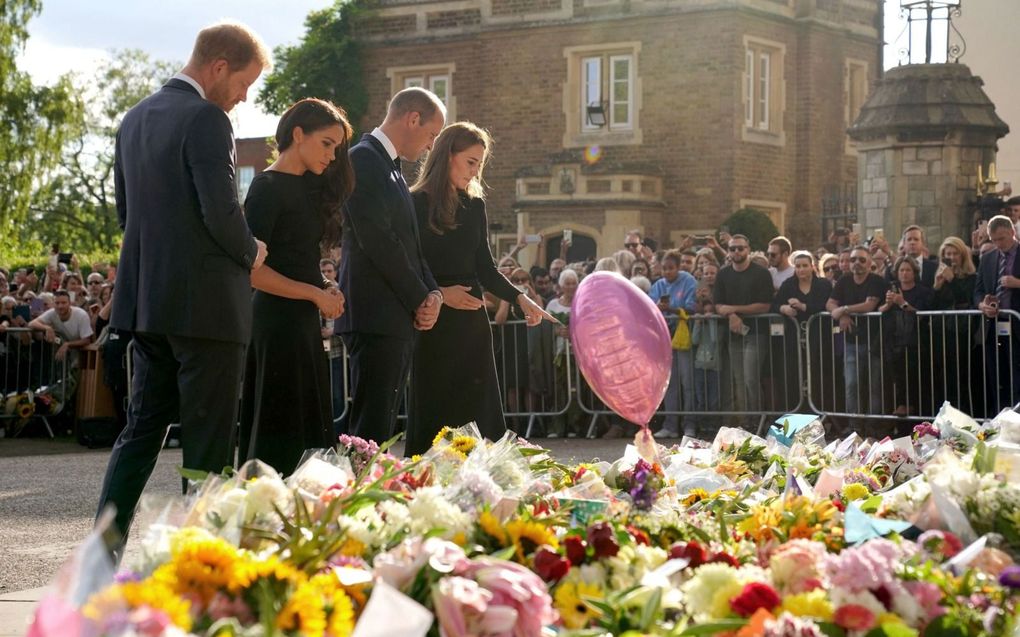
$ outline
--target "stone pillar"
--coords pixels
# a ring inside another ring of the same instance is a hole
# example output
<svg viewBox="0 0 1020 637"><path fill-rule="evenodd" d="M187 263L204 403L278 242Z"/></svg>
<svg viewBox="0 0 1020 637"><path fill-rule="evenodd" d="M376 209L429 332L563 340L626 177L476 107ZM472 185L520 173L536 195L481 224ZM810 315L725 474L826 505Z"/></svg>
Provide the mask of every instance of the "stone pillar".
<svg viewBox="0 0 1020 637"><path fill-rule="evenodd" d="M904 65L891 70L879 81L848 133L857 143L859 219L865 236L871 236L878 227L883 229L890 244L894 248L904 226L917 224L926 230L929 248L934 251L945 236L956 235L969 242L970 220L966 218L967 203L974 198L978 165L986 167L994 160L997 140L1008 133L1008 126L996 115L994 106L981 88L983 82L961 64Z"/></svg>

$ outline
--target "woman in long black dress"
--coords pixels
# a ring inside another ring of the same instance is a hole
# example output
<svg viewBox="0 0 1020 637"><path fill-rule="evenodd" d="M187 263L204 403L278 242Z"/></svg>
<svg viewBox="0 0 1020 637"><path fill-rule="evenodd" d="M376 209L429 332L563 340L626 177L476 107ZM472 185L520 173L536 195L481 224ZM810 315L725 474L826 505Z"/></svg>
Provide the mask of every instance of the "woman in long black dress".
<svg viewBox="0 0 1020 637"><path fill-rule="evenodd" d="M351 130L341 109L323 100L308 99L295 103L281 118L276 134L279 155L275 162L252 180L245 204L247 221L254 235L267 243L268 254L264 266L253 272L253 332L247 360L242 403L240 453L243 458L258 458L285 475L292 472L306 450L332 445L331 395L328 363L320 332L320 314L330 320L343 312L343 298L333 282L325 281L319 270L320 250L339 244L341 206L353 188L353 176L347 153Z"/></svg>
<svg viewBox="0 0 1020 637"><path fill-rule="evenodd" d="M492 142L487 132L472 124L459 121L441 131L417 182L412 188L424 256L443 294L445 306L432 330L420 332L413 362L406 455L421 453L429 448L436 433L444 426L460 426L474 420L483 436L496 440L504 433L505 427L493 355L492 336L482 301L483 289L506 301L519 304L529 325L537 325L543 318L554 319L496 270L490 251L481 175Z"/></svg>

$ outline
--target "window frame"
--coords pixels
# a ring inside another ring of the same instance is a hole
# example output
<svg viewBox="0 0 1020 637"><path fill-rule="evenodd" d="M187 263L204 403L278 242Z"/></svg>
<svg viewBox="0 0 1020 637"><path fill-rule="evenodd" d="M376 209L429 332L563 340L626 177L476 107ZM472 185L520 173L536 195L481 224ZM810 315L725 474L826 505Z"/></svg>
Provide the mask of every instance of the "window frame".
<svg viewBox="0 0 1020 637"><path fill-rule="evenodd" d="M633 41L564 47L563 52L567 65L567 76L563 86L563 110L565 121L563 148L576 148L596 144L605 146L641 144L643 140L640 125L640 116L642 104L642 83L640 69L641 41ZM596 97L599 104L605 107L606 124L600 127L589 124L587 110L590 102L596 102ZM592 87L589 76L594 77L594 70L598 71L599 83L597 91ZM616 96L617 84L626 83L626 95ZM617 111L623 111L619 117Z"/></svg>
<svg viewBox="0 0 1020 637"><path fill-rule="evenodd" d="M446 81L446 95L443 101L447 109L447 121L456 121L456 96L454 92L453 80L456 70L456 63L437 63L429 64L386 68L386 76L391 80L391 94L412 86L417 86L433 91L437 81Z"/></svg>
<svg viewBox="0 0 1020 637"><path fill-rule="evenodd" d="M785 146L784 120L786 107L785 60L785 44L744 35L744 68L741 77L741 117L743 121L740 127L742 141Z"/></svg>

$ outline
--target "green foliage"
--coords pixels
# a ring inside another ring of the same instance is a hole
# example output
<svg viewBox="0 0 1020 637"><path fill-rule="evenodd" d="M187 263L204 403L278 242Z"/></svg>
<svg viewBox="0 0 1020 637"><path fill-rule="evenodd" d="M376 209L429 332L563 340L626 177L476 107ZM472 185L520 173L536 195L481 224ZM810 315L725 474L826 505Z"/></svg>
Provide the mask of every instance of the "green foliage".
<svg viewBox="0 0 1020 637"><path fill-rule="evenodd" d="M65 139L81 119L81 104L74 96L74 90L68 77L63 77L52 86L35 86L27 73L17 70L16 59L28 39L27 23L41 8L41 0L5 0L0 6L0 122L0 173L4 174L0 182L0 247L13 250L28 217L33 190L48 170L57 165Z"/></svg>
<svg viewBox="0 0 1020 637"><path fill-rule="evenodd" d="M274 70L267 75L257 100L268 112L283 113L292 103L307 97L316 97L328 100L344 108L352 125L356 128L366 111L368 99L362 76L360 47L353 36L354 28L358 15L370 0L337 0L333 6L309 13L305 21L306 32L298 45L277 47L274 52Z"/></svg>
<svg viewBox="0 0 1020 637"><path fill-rule="evenodd" d="M747 236L752 250L766 250L769 241L779 235L779 231L767 214L752 208L743 208L733 213L723 224L728 226L730 234L742 234Z"/></svg>
<svg viewBox="0 0 1020 637"><path fill-rule="evenodd" d="M76 92L82 103L83 117L63 147L61 165L35 193L30 223L22 234L22 241L37 240L45 245L58 240L68 250L91 251L111 251L119 245L121 233L116 211L113 172L115 137L123 115L136 103L159 88L178 65L170 62L152 59L147 53L139 50L112 51L112 58L101 65L92 77L75 77Z"/></svg>

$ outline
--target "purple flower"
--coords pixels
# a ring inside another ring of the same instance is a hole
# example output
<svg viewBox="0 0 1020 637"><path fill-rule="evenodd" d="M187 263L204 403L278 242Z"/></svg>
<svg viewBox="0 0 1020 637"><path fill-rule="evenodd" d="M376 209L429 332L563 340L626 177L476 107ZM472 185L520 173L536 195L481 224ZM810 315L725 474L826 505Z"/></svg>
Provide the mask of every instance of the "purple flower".
<svg viewBox="0 0 1020 637"><path fill-rule="evenodd" d="M1002 586L1014 589L1020 588L1020 566L1015 565L1006 568L999 574L999 582Z"/></svg>

